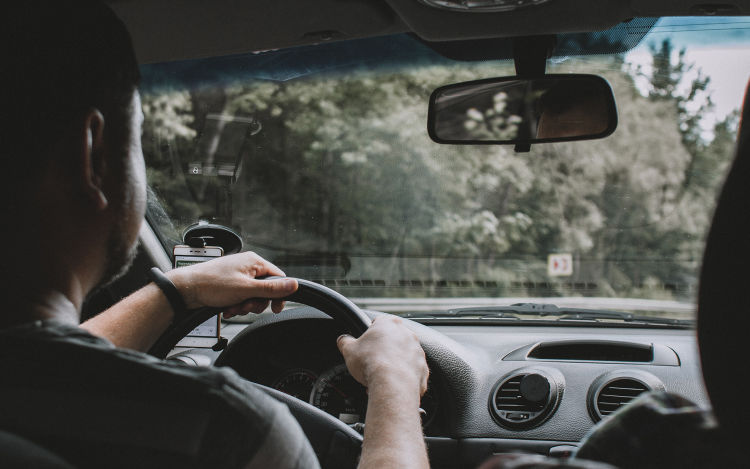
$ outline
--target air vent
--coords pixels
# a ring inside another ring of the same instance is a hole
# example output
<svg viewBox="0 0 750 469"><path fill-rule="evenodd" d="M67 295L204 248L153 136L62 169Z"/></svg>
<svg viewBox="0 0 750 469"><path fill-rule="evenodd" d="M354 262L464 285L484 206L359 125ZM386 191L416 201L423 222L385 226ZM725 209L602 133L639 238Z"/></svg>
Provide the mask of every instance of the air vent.
<svg viewBox="0 0 750 469"><path fill-rule="evenodd" d="M600 391L596 401L596 409L599 414L604 417L609 415L631 401L644 392L650 390L647 386L639 381L631 379L618 379L608 384Z"/></svg>
<svg viewBox="0 0 750 469"><path fill-rule="evenodd" d="M503 425L516 428L536 426L549 416L556 407L562 392L561 379L554 379L550 373L535 368L519 371L505 377L498 382L492 395L490 405L492 413L496 420Z"/></svg>
<svg viewBox="0 0 750 469"><path fill-rule="evenodd" d="M664 386L655 376L644 372L636 373L632 371L621 371L623 372L610 373L598 378L589 391L589 408L592 418L597 421L610 415L645 392L656 389L664 390Z"/></svg>

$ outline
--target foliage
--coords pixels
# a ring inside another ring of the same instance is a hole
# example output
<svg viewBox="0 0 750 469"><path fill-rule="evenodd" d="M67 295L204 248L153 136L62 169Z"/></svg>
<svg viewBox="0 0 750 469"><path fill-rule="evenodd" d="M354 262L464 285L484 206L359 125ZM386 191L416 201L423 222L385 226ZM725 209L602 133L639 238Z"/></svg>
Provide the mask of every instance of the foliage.
<svg viewBox="0 0 750 469"><path fill-rule="evenodd" d="M697 267L716 192L730 153L736 116L717 124L710 142L699 139L698 123L711 102L703 95L709 80L700 76L681 94L687 66L682 51L674 62L670 43L653 50L654 71L648 96L641 95L619 57L576 60L557 66L559 74L585 67L608 78L617 96L620 126L613 136L597 141L532 146L532 153L518 154L506 146L440 146L430 141L425 130L427 98L434 88L449 83L513 73L509 63L487 63L470 67L434 65L374 73L366 70L341 76L331 74L282 82L238 82L222 87L144 95L146 117L144 143L150 184L179 230L201 217L233 226L243 234L247 246L280 263L285 272L351 286L350 294L429 295L599 295L689 299L694 290ZM546 255L557 252L573 253L576 265L574 277L560 280L546 276ZM247 122L242 138L223 151L220 142L228 139L226 123ZM234 169L223 175L208 170L231 158ZM702 108L690 104L701 96L706 99Z"/></svg>

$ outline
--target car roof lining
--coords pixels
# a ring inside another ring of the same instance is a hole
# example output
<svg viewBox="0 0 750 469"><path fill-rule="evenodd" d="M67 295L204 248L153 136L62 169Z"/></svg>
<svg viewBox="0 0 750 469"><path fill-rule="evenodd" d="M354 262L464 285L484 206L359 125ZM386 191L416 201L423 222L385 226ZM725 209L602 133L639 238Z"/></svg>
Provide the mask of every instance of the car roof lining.
<svg viewBox="0 0 750 469"><path fill-rule="evenodd" d="M349 73L364 69L427 65L453 65L461 61L514 60L513 48L520 38L500 38L434 42L426 41L412 32L345 41L334 41L323 44L292 47L277 50L147 64L142 65L143 88L152 90L163 85L185 87L235 83L239 80L262 80L283 82L313 75ZM662 18L647 17L633 19L616 25L608 30L585 33L562 33L555 36L535 36L553 38L555 43L548 57L555 62L562 62L571 57L624 54L647 40L660 37L659 34L692 31L709 34L717 43L726 44L739 39L746 40L750 38L750 21L740 18ZM706 34L699 34L701 44L706 44ZM534 39L525 35L522 39Z"/></svg>
<svg viewBox="0 0 750 469"><path fill-rule="evenodd" d="M283 82L307 76L323 74L329 72L339 73L355 71L360 68L391 66L395 67L440 64L456 61L512 60L514 43L519 38L503 38L434 42L426 41L412 33L359 39L351 41L336 41L324 44L293 47L280 50L150 64L145 64L142 68L144 87L148 89L177 85L191 87L209 84L231 83L237 80L262 80ZM658 18L636 18L605 31L585 33L565 33L555 36L555 45L548 58L562 60L569 57L624 53L638 46L657 23Z"/></svg>
<svg viewBox="0 0 750 469"><path fill-rule="evenodd" d="M410 32L427 41L455 41L533 35L603 31L636 17L685 16L715 12L725 15L750 15L750 0L723 1L717 4L705 1L698 6L693 1L677 0L553 0L546 4L512 12L484 14L453 12L431 8L415 0L285 0L251 0L107 0L131 32L140 63L149 63L228 55L341 40L371 37Z"/></svg>
<svg viewBox="0 0 750 469"><path fill-rule="evenodd" d="M564 58L575 56L624 53L638 46L646 35L650 32L659 19L654 17L636 18L617 24L608 30L578 33L561 33L556 35L556 43L550 54L549 58ZM432 42L418 39L441 55L450 59L468 61L513 59L513 42L515 38L494 38Z"/></svg>

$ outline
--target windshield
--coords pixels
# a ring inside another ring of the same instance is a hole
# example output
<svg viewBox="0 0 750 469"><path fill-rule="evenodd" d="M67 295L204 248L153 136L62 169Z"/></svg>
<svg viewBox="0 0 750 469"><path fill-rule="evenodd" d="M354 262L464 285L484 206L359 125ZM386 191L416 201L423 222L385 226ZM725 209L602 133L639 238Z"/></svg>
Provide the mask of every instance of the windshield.
<svg viewBox="0 0 750 469"><path fill-rule="evenodd" d="M187 226L202 220L229 226L241 235L245 250L253 250L281 267L289 275L310 279L342 292L360 306L399 314L518 303L550 303L558 306L648 312L650 316L692 319L700 259L717 194L732 155L744 87L750 72L750 21L743 18L660 19L633 49L606 54L556 56L548 62L547 73L593 73L608 79L616 96L619 124L613 135L601 140L533 145L529 153L515 153L512 146L481 145L475 146L441 145L430 141L426 128L428 99L433 89L450 83L515 74L513 60L456 61L444 58L416 39L403 35L220 58L143 66L142 98L145 117L143 144L151 191L148 218L170 253Z"/></svg>

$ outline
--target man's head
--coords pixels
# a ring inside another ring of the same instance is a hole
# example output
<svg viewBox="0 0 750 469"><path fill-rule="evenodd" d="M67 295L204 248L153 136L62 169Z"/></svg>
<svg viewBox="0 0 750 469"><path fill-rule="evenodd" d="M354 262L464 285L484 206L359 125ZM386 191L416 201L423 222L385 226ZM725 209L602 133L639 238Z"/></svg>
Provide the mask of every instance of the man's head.
<svg viewBox="0 0 750 469"><path fill-rule="evenodd" d="M68 263L70 268L84 265L89 277L104 280L120 271L133 249L145 204L145 174L140 146L141 111L137 90L139 71L129 35L124 25L108 7L93 1L24 0L5 7L0 31L3 66L3 80L0 119L0 153L7 182L0 187L4 212L0 227L6 239L17 245L19 253L9 267L21 271L36 262ZM89 245L91 259L79 259L85 253L83 245Z"/></svg>
<svg viewBox="0 0 750 469"><path fill-rule="evenodd" d="M539 100L539 113L536 137L541 139L546 138L559 138L601 134L606 131L610 123L608 102L605 98L606 94L599 85L593 85L588 82L563 80L544 93Z"/></svg>

